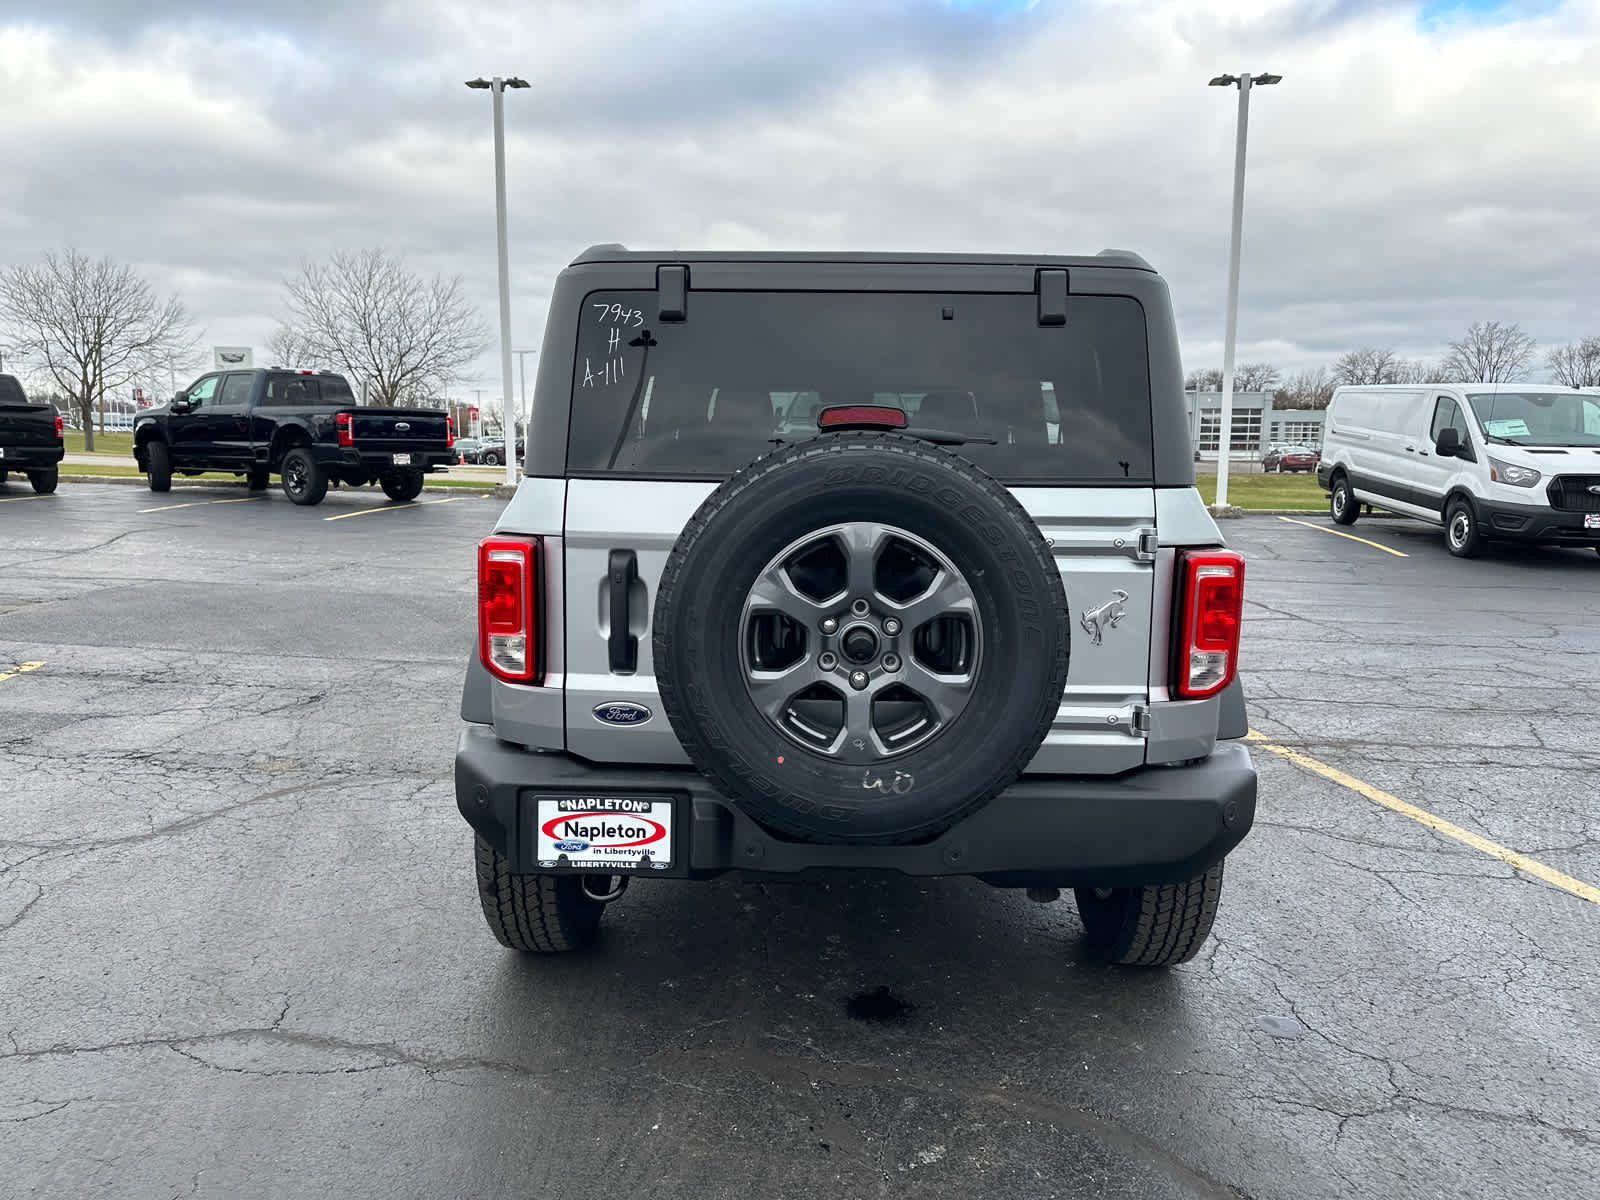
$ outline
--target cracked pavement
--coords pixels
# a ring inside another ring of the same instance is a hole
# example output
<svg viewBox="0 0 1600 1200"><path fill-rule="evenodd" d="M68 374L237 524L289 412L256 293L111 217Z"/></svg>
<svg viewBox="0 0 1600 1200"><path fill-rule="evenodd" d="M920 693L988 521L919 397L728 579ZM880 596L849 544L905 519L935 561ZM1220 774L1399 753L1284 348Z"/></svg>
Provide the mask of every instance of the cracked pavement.
<svg viewBox="0 0 1600 1200"><path fill-rule="evenodd" d="M1259 749L1259 825L1231 858L1215 935L1195 962L1163 974L1111 970L1085 960L1071 902L1043 906L975 882L827 876L811 882L638 883L610 913L598 948L570 958L527 961L500 949L483 926L451 782L459 682L469 643L474 547L499 507L481 500L325 525L319 516L383 503L376 493L334 492L321 510L293 510L283 499L152 513L142 488L72 484L49 500L0 509L0 672L26 660L46 665L0 683L0 1111L9 1189L36 1197L583 1195L731 1196L1293 1197L1586 1194L1600 1150L1600 1024L1592 999L1600 909ZM1438 532L1402 521L1362 521L1354 532L1406 551L1407 559L1260 516L1227 524L1248 560L1245 672L1253 727L1273 739L1589 883L1600 883L1599 563L1593 554L1528 550L1451 560ZM913 1007L897 1022L852 1020L845 1001L882 986Z"/></svg>

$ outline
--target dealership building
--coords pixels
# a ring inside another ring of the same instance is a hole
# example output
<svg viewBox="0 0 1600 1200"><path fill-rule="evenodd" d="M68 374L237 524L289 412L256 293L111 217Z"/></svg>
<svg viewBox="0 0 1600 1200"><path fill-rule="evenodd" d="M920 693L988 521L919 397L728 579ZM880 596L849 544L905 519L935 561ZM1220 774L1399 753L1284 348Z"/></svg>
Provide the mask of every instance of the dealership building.
<svg viewBox="0 0 1600 1200"><path fill-rule="evenodd" d="M1320 450L1325 410L1275 408L1271 392L1235 392L1233 396L1231 426L1231 449L1233 454L1257 454L1274 445L1300 445ZM1216 458L1219 450L1221 422L1221 392L1186 392L1186 404L1190 435L1202 458Z"/></svg>

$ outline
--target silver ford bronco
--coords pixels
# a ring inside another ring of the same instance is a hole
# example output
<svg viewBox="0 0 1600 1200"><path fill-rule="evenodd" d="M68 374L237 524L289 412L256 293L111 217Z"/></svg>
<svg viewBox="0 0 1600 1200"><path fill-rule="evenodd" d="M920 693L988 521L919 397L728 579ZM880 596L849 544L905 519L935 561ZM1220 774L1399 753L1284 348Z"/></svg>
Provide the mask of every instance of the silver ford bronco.
<svg viewBox="0 0 1600 1200"><path fill-rule="evenodd" d="M478 553L478 641L465 680L455 777L458 808L474 830L478 890L491 932L518 951L570 951L594 940L603 910L634 880L706 880L733 869L768 877L828 868L974 877L1048 901L1072 887L1090 950L1110 962L1161 967L1192 958L1207 937L1219 902L1224 858L1252 826L1257 789L1237 668L1244 562L1223 541L1196 489L1173 314L1164 280L1138 256L643 253L603 244L562 271L554 289L533 401L523 480Z"/></svg>

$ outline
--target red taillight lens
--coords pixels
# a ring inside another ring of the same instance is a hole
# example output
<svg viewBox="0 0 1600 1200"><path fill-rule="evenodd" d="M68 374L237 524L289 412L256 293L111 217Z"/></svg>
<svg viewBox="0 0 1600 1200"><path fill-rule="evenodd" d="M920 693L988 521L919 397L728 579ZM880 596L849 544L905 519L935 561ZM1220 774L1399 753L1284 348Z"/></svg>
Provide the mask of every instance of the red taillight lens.
<svg viewBox="0 0 1600 1200"><path fill-rule="evenodd" d="M1235 678L1242 618L1244 561L1238 553L1224 550L1180 551L1177 562L1180 597L1180 618L1174 650L1174 693L1181 699L1203 698L1221 692Z"/></svg>
<svg viewBox="0 0 1600 1200"><path fill-rule="evenodd" d="M56 415L54 420L55 432L55 437L59 440L64 438L64 428L63 419L60 415Z"/></svg>
<svg viewBox="0 0 1600 1200"><path fill-rule="evenodd" d="M346 412L340 412L336 414L337 443L340 447L349 447L354 445L353 434L353 414Z"/></svg>
<svg viewBox="0 0 1600 1200"><path fill-rule="evenodd" d="M843 426L902 428L907 424L906 414L901 409L885 406L837 406L826 408L818 415L818 429L837 428Z"/></svg>
<svg viewBox="0 0 1600 1200"><path fill-rule="evenodd" d="M453 418L447 416L447 448L453 447L455 440Z"/></svg>
<svg viewBox="0 0 1600 1200"><path fill-rule="evenodd" d="M478 622L480 661L495 677L511 682L541 684L543 680L542 662L539 650L539 616L541 604L538 586L542 553L541 539L511 539L491 536L478 543Z"/></svg>

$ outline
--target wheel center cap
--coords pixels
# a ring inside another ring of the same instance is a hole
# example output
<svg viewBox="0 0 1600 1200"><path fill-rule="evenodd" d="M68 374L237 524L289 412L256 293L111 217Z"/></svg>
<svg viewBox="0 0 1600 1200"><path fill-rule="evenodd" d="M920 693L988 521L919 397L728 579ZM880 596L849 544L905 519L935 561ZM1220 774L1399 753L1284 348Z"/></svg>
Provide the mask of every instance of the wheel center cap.
<svg viewBox="0 0 1600 1200"><path fill-rule="evenodd" d="M845 632L841 640L841 649L846 658L853 662L860 664L870 662L875 656L878 649L878 638L873 630L865 626L855 626Z"/></svg>

